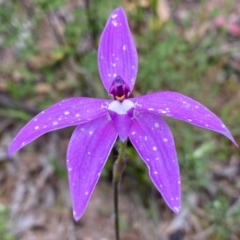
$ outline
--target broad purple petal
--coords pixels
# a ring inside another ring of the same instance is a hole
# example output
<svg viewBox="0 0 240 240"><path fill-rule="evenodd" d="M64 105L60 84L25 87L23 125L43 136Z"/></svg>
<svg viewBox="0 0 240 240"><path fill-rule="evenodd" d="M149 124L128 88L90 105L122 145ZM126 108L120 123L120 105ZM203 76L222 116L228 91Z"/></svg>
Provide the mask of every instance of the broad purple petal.
<svg viewBox="0 0 240 240"><path fill-rule="evenodd" d="M64 100L48 108L40 113L28 122L20 131L14 139L9 148L9 155L11 155L18 150L42 135L48 132L70 126L76 125L87 122L91 120L107 114L107 107L110 101L102 99L96 99L80 97L77 97Z"/></svg>
<svg viewBox="0 0 240 240"><path fill-rule="evenodd" d="M104 116L87 123L79 125L74 132L70 140L67 153L67 165L69 177L69 182L71 195L73 203L73 213L75 220L80 219L83 214L85 210L92 193L98 181L101 172L109 155L117 136L117 133L113 126L111 121L108 116Z"/></svg>
<svg viewBox="0 0 240 240"><path fill-rule="evenodd" d="M131 90L132 90L135 82L137 73L138 65L138 60L136 48L128 25L127 18L123 9L122 8L118 8L113 11L108 20L102 34L99 45L98 54L98 62L99 72L104 86L108 92L111 86L113 81L116 76L120 76L124 80Z"/></svg>
<svg viewBox="0 0 240 240"><path fill-rule="evenodd" d="M130 100L135 103L136 109L146 112L150 112L155 114L159 114L163 116L170 117L185 121L191 124L214 131L215 131L224 135L232 141L236 146L237 144L233 137L222 121L213 113L208 109L204 106L198 102L182 94L175 92L166 91L164 92L158 92L154 93L131 99Z"/></svg>
<svg viewBox="0 0 240 240"><path fill-rule="evenodd" d="M150 177L152 181L161 194L164 199L170 208L176 213L180 212L181 204L181 198L180 175L176 151L175 149L174 140L171 132L165 121L158 116L154 114L146 113L139 113L136 111L136 116L131 125L129 138L139 154L148 167Z"/></svg>

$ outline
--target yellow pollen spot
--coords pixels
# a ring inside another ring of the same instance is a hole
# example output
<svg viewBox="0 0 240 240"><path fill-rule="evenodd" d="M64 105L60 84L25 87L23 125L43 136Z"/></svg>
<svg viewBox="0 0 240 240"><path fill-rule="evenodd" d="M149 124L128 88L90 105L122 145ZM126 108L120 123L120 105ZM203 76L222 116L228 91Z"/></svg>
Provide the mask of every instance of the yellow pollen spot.
<svg viewBox="0 0 240 240"><path fill-rule="evenodd" d="M116 99L120 101L124 100L125 96L126 95L122 95L121 97L116 96Z"/></svg>

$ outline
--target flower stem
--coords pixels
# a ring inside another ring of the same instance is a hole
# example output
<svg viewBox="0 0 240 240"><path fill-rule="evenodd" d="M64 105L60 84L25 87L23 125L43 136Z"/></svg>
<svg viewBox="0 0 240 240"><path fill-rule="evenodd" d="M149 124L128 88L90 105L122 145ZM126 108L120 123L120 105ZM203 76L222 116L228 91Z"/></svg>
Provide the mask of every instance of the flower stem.
<svg viewBox="0 0 240 240"><path fill-rule="evenodd" d="M113 185L114 203L114 209L115 227L115 232L116 240L120 240L119 225L119 217L118 204L118 200L119 186L122 174L127 161L125 157L124 156L125 149L126 147L126 142L128 141L122 142L120 140L120 143L118 157L114 164L113 169Z"/></svg>

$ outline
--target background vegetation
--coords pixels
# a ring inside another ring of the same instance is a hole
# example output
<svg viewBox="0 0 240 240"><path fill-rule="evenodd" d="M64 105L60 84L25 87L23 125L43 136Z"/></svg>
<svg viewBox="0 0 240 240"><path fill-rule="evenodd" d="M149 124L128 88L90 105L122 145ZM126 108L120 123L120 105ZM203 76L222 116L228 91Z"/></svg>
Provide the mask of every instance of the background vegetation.
<svg viewBox="0 0 240 240"><path fill-rule="evenodd" d="M97 48L100 34L111 11L118 6L123 6L127 13L130 26L139 53L139 70L133 96L139 95L155 91L169 90L181 92L201 102L218 115L224 121L238 142L240 138L240 17L239 1L227 0L196 1L192 0L177 1L149 0L116 0L53 0L1 0L0 5L0 189L0 239L7 240L64 239L113 239L113 230L111 184L111 170L116 154L116 149L112 153L95 192L84 216L78 224L73 222L65 166L65 153L72 128L47 134L24 149L10 159L7 156L7 147L18 130L33 116L44 108L62 99L74 96L108 97L101 83L97 66ZM148 178L147 169L129 142L127 150L129 161L123 177L121 199L121 225L123 239L240 239L239 223L240 219L240 161L239 150L228 139L215 133L194 127L182 122L166 119L174 134L182 176L182 188L183 208L181 214L177 216L170 211Z"/></svg>

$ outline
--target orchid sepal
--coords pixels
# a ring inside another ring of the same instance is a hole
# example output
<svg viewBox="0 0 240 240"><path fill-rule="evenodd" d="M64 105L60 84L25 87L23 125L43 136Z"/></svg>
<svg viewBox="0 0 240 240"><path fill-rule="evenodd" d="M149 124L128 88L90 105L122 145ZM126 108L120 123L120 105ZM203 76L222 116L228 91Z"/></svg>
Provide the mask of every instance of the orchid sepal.
<svg viewBox="0 0 240 240"><path fill-rule="evenodd" d="M216 115L203 105L195 100L180 93L168 91L161 92L157 92L134 98L129 99L134 103L136 110L150 113L155 114L166 117L169 117L184 121L190 124L195 125L199 127L214 131L224 135L228 138L237 146L236 142L232 135L225 125Z"/></svg>

